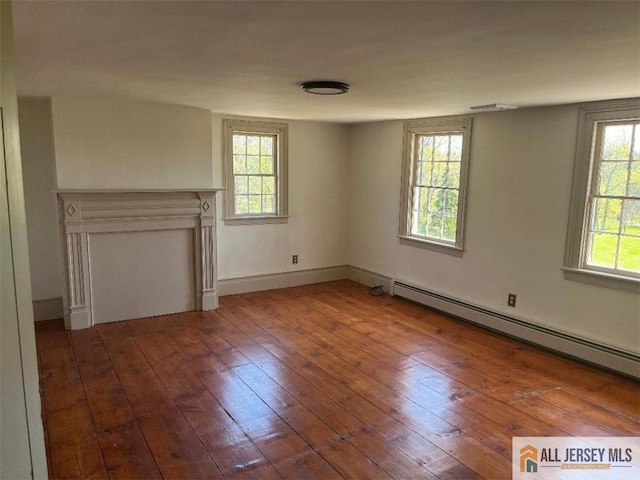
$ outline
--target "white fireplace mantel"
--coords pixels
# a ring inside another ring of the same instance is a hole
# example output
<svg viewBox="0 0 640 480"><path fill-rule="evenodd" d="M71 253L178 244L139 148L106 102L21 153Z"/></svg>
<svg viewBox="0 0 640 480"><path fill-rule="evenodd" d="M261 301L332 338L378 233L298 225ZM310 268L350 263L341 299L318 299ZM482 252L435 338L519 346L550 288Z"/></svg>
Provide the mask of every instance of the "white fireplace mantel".
<svg viewBox="0 0 640 480"><path fill-rule="evenodd" d="M98 323L190 310L212 310L218 307L217 281L215 214L216 210L215 195L218 189L144 190L57 190L64 281L63 297L65 325L67 329L83 329Z"/></svg>

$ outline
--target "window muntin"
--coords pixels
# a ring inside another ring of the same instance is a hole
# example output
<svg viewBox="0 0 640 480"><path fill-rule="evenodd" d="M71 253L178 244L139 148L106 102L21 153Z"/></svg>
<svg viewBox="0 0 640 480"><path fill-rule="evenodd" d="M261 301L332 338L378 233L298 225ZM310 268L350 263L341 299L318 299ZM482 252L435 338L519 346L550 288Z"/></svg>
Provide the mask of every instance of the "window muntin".
<svg viewBox="0 0 640 480"><path fill-rule="evenodd" d="M583 257L583 267L618 274L640 277L640 120L626 121L600 122L596 123L587 214L588 221L585 235Z"/></svg>
<svg viewBox="0 0 640 480"><path fill-rule="evenodd" d="M454 244L456 239L462 153L463 134L458 132L445 134L415 134L413 140L414 172L412 190L413 203L411 215L411 235Z"/></svg>
<svg viewBox="0 0 640 480"><path fill-rule="evenodd" d="M580 109L569 218L563 270L565 279L594 285L637 293L640 286L640 276L637 271L637 234L638 176L640 141L637 128L640 121L640 98L585 103Z"/></svg>
<svg viewBox="0 0 640 480"><path fill-rule="evenodd" d="M282 223L287 221L288 206L287 163L287 138L288 128L287 124L274 122L227 119L224 122L224 157L226 176L226 209L225 224Z"/></svg>
<svg viewBox="0 0 640 480"><path fill-rule="evenodd" d="M277 215L277 192L276 188L277 176L276 162L277 156L277 135L263 135L247 133L233 133L233 167L234 189L234 211L236 216L267 215Z"/></svg>
<svg viewBox="0 0 640 480"><path fill-rule="evenodd" d="M459 256L462 256L463 246L464 214L471 129L471 116L414 120L405 122L404 129L403 173L400 226L400 237L401 243Z"/></svg>

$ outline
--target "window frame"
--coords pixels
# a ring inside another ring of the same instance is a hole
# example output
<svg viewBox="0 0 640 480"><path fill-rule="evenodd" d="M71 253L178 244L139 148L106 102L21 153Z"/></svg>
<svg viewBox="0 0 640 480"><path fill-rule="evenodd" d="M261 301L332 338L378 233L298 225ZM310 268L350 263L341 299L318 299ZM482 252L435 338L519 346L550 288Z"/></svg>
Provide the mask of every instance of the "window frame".
<svg viewBox="0 0 640 480"><path fill-rule="evenodd" d="M223 119L223 158L225 185L225 214L224 219L225 225L240 225L284 223L288 223L288 124L284 123L258 120ZM235 175L233 169L233 134L242 134L267 135L276 137L274 148L276 152L274 166L275 171L274 175L276 186L276 214L235 214Z"/></svg>
<svg viewBox="0 0 640 480"><path fill-rule="evenodd" d="M398 238L401 244L425 249L462 258L464 250L464 238L466 218L466 208L468 188L468 178L473 117L468 115L418 119L405 121L403 125L403 138L401 200ZM414 183L417 160L415 153L415 142L417 137L421 135L435 135L440 134L462 133L463 138L460 171L460 179L458 191L458 211L456 223L456 238L453 242L412 234L412 223Z"/></svg>
<svg viewBox="0 0 640 480"><path fill-rule="evenodd" d="M600 145L599 134L602 130L601 125L615 122L634 121L640 118L640 99L627 99L617 101L597 102L582 105L579 110L579 116L576 149L571 194L571 199L563 270L565 279L604 287L634 292L640 292L640 276L634 273L627 275L621 272L595 266L587 265L588 241L590 226L590 200L597 181L596 177L600 159L596 159L596 146Z"/></svg>

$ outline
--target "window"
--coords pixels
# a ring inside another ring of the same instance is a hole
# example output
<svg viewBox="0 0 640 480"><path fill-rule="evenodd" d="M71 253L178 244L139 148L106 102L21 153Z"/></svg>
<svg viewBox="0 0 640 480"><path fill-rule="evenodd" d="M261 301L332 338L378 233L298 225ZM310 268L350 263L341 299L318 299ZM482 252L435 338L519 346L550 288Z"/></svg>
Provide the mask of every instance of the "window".
<svg viewBox="0 0 640 480"><path fill-rule="evenodd" d="M282 223L287 221L288 208L287 193L287 124L257 121L230 120L226 119L224 123L224 158L226 174L226 211L225 224Z"/></svg>
<svg viewBox="0 0 640 480"><path fill-rule="evenodd" d="M404 129L403 169L400 227L399 232L401 243L428 249L457 256L462 256L463 246L464 214L471 129L471 116L416 120L405 122Z"/></svg>
<svg viewBox="0 0 640 480"><path fill-rule="evenodd" d="M581 109L570 218L565 259L565 277L571 280L583 281L609 287L637 291L640 284L640 101L595 103Z"/></svg>

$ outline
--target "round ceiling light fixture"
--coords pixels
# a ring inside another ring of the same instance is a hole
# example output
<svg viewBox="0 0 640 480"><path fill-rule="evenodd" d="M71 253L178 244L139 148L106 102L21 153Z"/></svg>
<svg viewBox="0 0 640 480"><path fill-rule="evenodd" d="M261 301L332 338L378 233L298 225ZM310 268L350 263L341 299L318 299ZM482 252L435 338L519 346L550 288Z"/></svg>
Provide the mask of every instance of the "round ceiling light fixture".
<svg viewBox="0 0 640 480"><path fill-rule="evenodd" d="M319 95L338 95L347 93L350 89L350 85L344 82L332 81L308 81L300 84L300 87L307 93Z"/></svg>

